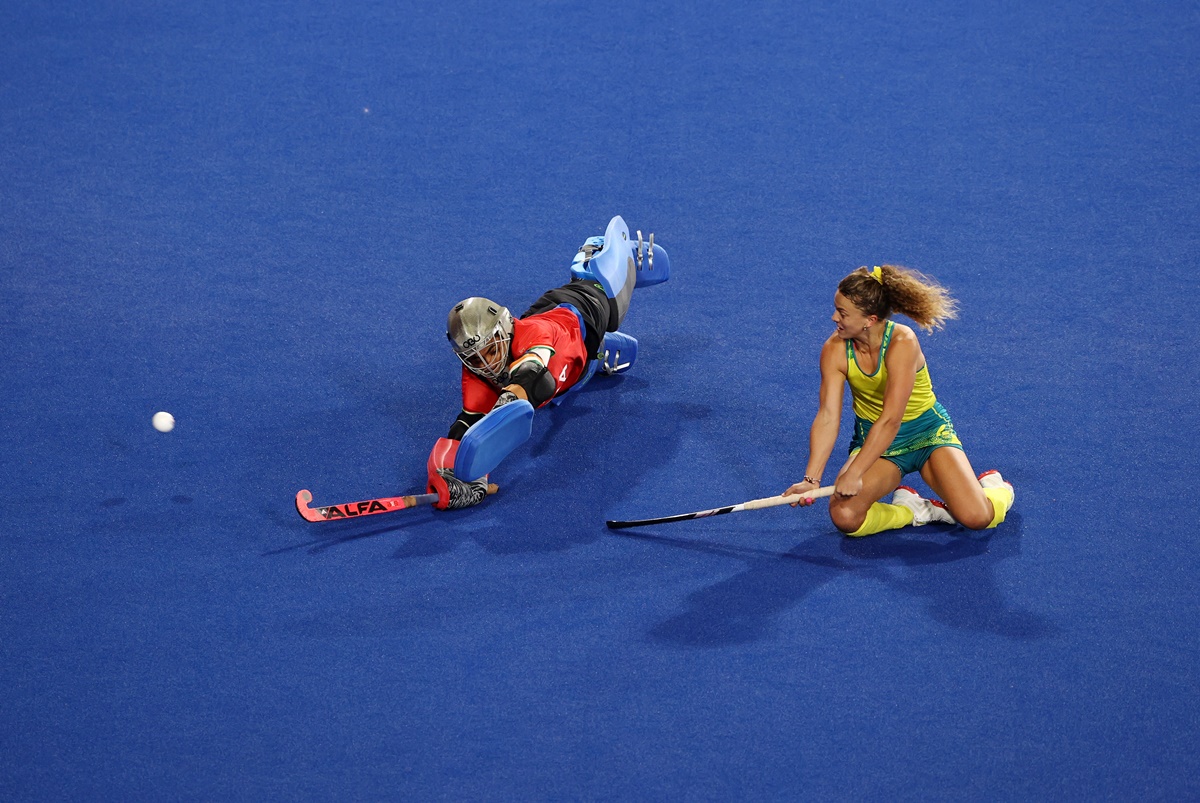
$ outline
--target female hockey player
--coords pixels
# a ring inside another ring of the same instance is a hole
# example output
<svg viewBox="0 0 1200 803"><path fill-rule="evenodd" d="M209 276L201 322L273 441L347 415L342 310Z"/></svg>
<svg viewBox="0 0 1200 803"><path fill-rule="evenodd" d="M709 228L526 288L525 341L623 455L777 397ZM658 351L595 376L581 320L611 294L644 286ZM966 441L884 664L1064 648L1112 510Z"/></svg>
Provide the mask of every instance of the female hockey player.
<svg viewBox="0 0 1200 803"><path fill-rule="evenodd" d="M935 398L922 349L912 328L889 320L892 312L901 312L929 332L956 316L957 304L946 290L929 277L896 265L857 269L839 283L834 299L835 332L825 341L820 354L821 379L818 410L810 431L809 457L803 480L790 486L783 494L798 494L818 488L838 434L845 383L851 390L856 423L849 458L838 473L829 506L832 523L848 536L864 536L907 525L920 526L933 521L959 524L977 530L994 527L1003 521L1015 498L1012 486L995 470L976 477L945 409ZM923 499L911 488L899 485L904 475L916 471L943 501ZM894 491L891 504L878 501ZM813 499L803 499L796 504L811 506Z"/></svg>

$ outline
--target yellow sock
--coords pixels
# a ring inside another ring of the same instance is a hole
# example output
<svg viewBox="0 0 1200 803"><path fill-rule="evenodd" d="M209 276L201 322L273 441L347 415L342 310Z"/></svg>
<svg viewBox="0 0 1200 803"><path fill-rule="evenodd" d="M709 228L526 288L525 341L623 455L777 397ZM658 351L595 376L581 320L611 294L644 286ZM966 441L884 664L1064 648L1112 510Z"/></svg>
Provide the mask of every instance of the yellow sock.
<svg viewBox="0 0 1200 803"><path fill-rule="evenodd" d="M1007 513L1014 501L1014 493L1012 489L1006 486L985 488L984 493L991 502L994 510L994 516L987 528L993 528L1004 521Z"/></svg>
<svg viewBox="0 0 1200 803"><path fill-rule="evenodd" d="M880 502L874 502L868 510L864 523L856 531L846 534L851 537L862 537L883 531L903 527L913 522L913 511L906 507Z"/></svg>

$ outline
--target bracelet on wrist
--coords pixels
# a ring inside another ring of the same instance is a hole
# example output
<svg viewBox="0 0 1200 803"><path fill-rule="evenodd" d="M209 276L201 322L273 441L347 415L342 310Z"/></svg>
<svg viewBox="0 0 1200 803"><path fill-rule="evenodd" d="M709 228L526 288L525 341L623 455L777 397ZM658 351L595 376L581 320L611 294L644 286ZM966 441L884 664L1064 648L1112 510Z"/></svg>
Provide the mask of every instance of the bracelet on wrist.
<svg viewBox="0 0 1200 803"><path fill-rule="evenodd" d="M819 485L819 480L806 475L803 477L803 481L818 485Z"/></svg>

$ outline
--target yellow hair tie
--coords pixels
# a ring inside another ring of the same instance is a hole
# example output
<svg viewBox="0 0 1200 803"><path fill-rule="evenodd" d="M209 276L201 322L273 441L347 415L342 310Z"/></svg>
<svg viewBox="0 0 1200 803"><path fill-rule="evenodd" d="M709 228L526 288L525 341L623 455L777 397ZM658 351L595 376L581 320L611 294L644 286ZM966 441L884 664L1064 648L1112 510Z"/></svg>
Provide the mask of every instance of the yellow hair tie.
<svg viewBox="0 0 1200 803"><path fill-rule="evenodd" d="M882 274L882 270L880 266L874 266L872 270L868 272L879 284L883 284Z"/></svg>

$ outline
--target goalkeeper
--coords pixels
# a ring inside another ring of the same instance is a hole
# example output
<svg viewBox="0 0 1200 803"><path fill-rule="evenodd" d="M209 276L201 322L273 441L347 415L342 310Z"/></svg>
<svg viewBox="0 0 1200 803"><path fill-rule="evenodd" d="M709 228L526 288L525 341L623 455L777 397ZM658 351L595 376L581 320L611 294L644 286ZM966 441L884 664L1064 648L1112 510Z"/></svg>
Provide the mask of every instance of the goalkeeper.
<svg viewBox="0 0 1200 803"><path fill-rule="evenodd" d="M610 222L604 237L588 238L571 265L571 282L544 293L516 319L506 307L483 297L470 297L453 306L448 317L447 338L462 363L462 408L445 437L437 440L428 459L428 492L438 494L437 509L459 509L478 504L488 493L488 476L469 481L455 476L454 467L461 440L468 430L491 412L520 399L538 409L559 401L565 394L584 385L598 369L609 375L626 370L636 358L638 340L618 330L627 313L634 288L660 283L669 277L669 261L665 251L651 240L631 242L625 222L618 216Z"/></svg>

